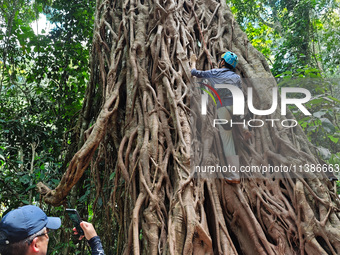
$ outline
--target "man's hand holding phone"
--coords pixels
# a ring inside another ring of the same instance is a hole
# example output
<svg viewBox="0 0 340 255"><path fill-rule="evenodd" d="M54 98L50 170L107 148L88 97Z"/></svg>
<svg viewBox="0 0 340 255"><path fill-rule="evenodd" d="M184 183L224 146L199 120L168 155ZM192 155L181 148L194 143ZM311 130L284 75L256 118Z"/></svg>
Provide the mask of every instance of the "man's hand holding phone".
<svg viewBox="0 0 340 255"><path fill-rule="evenodd" d="M97 236L97 234L92 224L88 222L82 221L80 224L80 226L82 229L84 233L84 235L81 235L79 239L80 240L85 236L86 239L89 240L96 236ZM77 235L79 234L76 228L73 228L74 234Z"/></svg>
<svg viewBox="0 0 340 255"><path fill-rule="evenodd" d="M80 224L82 221L76 209L66 209L66 212L73 223L73 224L80 236L83 235L84 235L84 233L81 227L80 228Z"/></svg>
<svg viewBox="0 0 340 255"><path fill-rule="evenodd" d="M97 234L92 224L88 222L82 221L76 209L66 209L66 211L69 216L69 217L73 223L74 227L73 230L75 235L79 235L80 236L79 239L80 240L85 236L86 239L89 240L94 237L98 235Z"/></svg>
<svg viewBox="0 0 340 255"><path fill-rule="evenodd" d="M81 240L85 237L87 240L88 245L91 247L92 253L92 254L101 255L99 254L104 255L104 249L103 249L101 241L95 230L93 225L90 223L82 220L79 215L76 209L66 209L66 211L74 226L73 231L74 231L74 235L79 236L79 240Z"/></svg>

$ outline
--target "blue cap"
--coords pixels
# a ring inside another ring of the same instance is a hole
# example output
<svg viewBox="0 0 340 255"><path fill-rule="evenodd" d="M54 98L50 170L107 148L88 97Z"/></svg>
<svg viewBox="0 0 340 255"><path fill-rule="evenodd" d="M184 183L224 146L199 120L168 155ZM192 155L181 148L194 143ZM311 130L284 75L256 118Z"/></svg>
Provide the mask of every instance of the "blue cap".
<svg viewBox="0 0 340 255"><path fill-rule="evenodd" d="M49 229L57 229L61 226L61 222L60 218L56 217L48 217L39 207L31 205L27 205L11 211L5 215L0 223L0 245L8 244L17 242L23 240L28 237L40 231L45 227Z"/></svg>
<svg viewBox="0 0 340 255"><path fill-rule="evenodd" d="M235 68L238 62L238 58L236 54L232 52L229 51L225 53L220 57L225 60L226 63L230 65L234 68Z"/></svg>

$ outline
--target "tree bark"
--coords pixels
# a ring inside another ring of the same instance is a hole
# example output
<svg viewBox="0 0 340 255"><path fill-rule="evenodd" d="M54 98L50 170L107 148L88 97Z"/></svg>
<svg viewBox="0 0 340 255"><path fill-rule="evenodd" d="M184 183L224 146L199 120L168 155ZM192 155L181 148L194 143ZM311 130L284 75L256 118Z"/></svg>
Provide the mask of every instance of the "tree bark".
<svg viewBox="0 0 340 255"><path fill-rule="evenodd" d="M86 141L73 158L58 187L52 191L42 184L38 185L44 195L45 202L55 205L63 204L71 188L75 185L91 162L91 171L98 178L94 181L101 197L107 216L106 221L110 230L115 229L116 247L105 246L107 254L130 254L340 254L339 217L339 204L335 189L328 180L311 173L308 177L297 174L294 178L267 175L265 179L244 176L240 185L230 185L222 178L206 179L197 177L190 168L193 144L200 145L199 133L210 134L210 138L219 141L218 133L207 126L195 131L190 123L195 97L191 78L189 59L193 53L198 54L198 69L211 69L210 60L215 67L221 53L230 50L239 56L237 72L248 81L243 84L244 88L251 86L254 91L254 101L257 109L268 109L271 105L271 90L276 84L265 58L249 44L246 35L241 31L225 1L200 1L98 0L95 20L90 87L98 86L103 103L95 123L87 132ZM237 150L243 165L299 165L319 163L314 150L300 127L286 129L266 122L263 128L254 129L252 139L246 142L237 130L234 136L238 142ZM219 150L213 146L206 158L213 159ZM270 118L283 120L278 109ZM205 37L203 42L198 26ZM289 112L287 118L294 119ZM201 120L197 113L197 121Z"/></svg>

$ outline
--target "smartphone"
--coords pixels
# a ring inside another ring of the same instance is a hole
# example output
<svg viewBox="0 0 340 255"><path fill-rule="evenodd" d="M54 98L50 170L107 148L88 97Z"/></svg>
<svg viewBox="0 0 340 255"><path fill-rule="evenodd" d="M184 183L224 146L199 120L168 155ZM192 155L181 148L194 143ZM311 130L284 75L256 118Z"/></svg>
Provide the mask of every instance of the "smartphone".
<svg viewBox="0 0 340 255"><path fill-rule="evenodd" d="M83 236L84 234L83 230L80 226L80 224L82 221L76 209L66 209L66 211L69 217L73 223L73 224L77 231L80 236Z"/></svg>

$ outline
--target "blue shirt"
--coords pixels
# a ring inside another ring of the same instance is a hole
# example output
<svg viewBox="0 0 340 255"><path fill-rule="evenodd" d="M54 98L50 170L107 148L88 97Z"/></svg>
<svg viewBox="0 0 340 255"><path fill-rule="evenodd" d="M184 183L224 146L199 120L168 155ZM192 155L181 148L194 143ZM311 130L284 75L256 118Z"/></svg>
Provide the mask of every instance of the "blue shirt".
<svg viewBox="0 0 340 255"><path fill-rule="evenodd" d="M231 70L227 68L221 68L217 69L213 69L205 71L202 71L194 69L191 70L191 74L199 78L204 78L208 79L211 85L215 88L216 83L217 84L227 84L234 85L241 89L242 91L241 80L240 76ZM233 105L233 100L231 92L227 89L216 89L217 92L221 98L221 99L223 106L228 106ZM218 108L222 107L221 106L220 102L218 100L217 107Z"/></svg>

